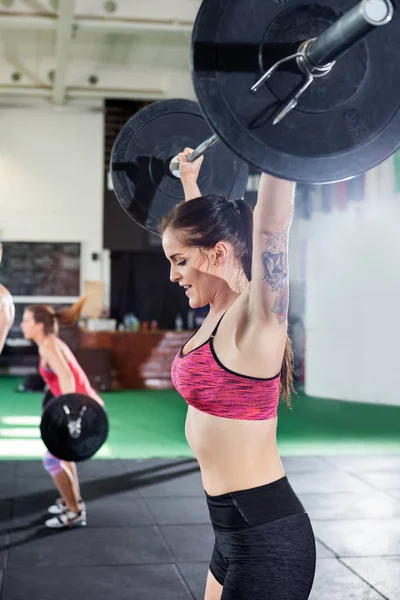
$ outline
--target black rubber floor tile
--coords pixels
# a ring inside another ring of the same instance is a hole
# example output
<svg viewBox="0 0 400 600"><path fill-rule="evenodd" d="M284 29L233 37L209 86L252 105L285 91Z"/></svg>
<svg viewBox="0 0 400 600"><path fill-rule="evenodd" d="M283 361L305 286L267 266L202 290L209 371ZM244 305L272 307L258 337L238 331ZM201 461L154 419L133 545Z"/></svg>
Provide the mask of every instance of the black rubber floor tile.
<svg viewBox="0 0 400 600"><path fill-rule="evenodd" d="M368 455L352 455L326 456L325 460L342 470L355 473L359 473L363 471L400 471L400 453L396 454Z"/></svg>
<svg viewBox="0 0 400 600"><path fill-rule="evenodd" d="M38 512L45 512L48 506L52 505L59 494L52 481L49 476L46 478L30 478L26 477L16 480L14 491L15 491L15 497L13 505L13 515L15 519L24 516L28 517Z"/></svg>
<svg viewBox="0 0 400 600"><path fill-rule="evenodd" d="M335 554L328 548L318 540L316 540L316 555L318 559L333 558L335 558Z"/></svg>
<svg viewBox="0 0 400 600"><path fill-rule="evenodd" d="M355 557L400 556L400 519L374 520L361 520L343 521L313 521L313 526L316 536L339 557Z"/></svg>
<svg viewBox="0 0 400 600"><path fill-rule="evenodd" d="M301 494L300 497L303 504L310 516L311 520L343 520L393 518L400 518L400 501L384 493L372 490L368 493L351 492L343 493L339 492L332 494Z"/></svg>
<svg viewBox="0 0 400 600"><path fill-rule="evenodd" d="M286 473L290 480L290 473L311 472L329 472L327 471L337 470L337 468L320 457L304 456L298 456L294 457L282 457L282 463Z"/></svg>
<svg viewBox="0 0 400 600"><path fill-rule="evenodd" d="M120 495L125 495L129 493L132 497L139 494L138 486L136 482L132 479L130 475L124 474L118 474L120 475L109 476L99 479L100 478L83 481L80 481L81 496L86 501L94 500L102 498L108 498L111 499Z"/></svg>
<svg viewBox="0 0 400 600"><path fill-rule="evenodd" d="M188 563L180 562L177 566L182 575L195 598L195 600L203 600L205 592L207 575L209 568L209 562L200 562Z"/></svg>
<svg viewBox="0 0 400 600"><path fill-rule="evenodd" d="M148 563L167 563L172 562L172 557L162 537L155 527L108 528L98 529L88 527L85 528L57 531L41 528L36 531L29 531L12 533L8 560L9 568L23 567L98 566L145 564Z"/></svg>
<svg viewBox="0 0 400 600"><path fill-rule="evenodd" d="M30 461L24 460L26 461L16 461L16 477L19 478L45 478L49 479L49 475L44 468L42 460L34 460Z"/></svg>
<svg viewBox="0 0 400 600"><path fill-rule="evenodd" d="M35 568L11 569L6 572L4 578L2 600L93 600L108 600L112 598L118 600L193 600L175 566L163 564L161 565L98 567L86 568L77 566L73 568Z"/></svg>
<svg viewBox="0 0 400 600"><path fill-rule="evenodd" d="M209 512L207 506L205 497L197 498L197 497L157 498L147 497L145 501L157 524L162 525L200 524L210 524L210 519Z"/></svg>
<svg viewBox="0 0 400 600"><path fill-rule="evenodd" d="M198 467L193 465L188 468L178 469L164 469L154 472L148 469L129 472L81 481L81 489L82 495L86 500L109 496L127 492L135 492L142 495L158 495L159 493L174 495L181 493L186 486L190 489L193 479L189 479L191 475L195 475L197 484L199 480ZM187 495L193 495L192 491Z"/></svg>
<svg viewBox="0 0 400 600"><path fill-rule="evenodd" d="M164 470L183 469L198 466L197 462L194 458L180 457L176 458L162 458L140 459L123 459L122 461L124 464L127 472L140 472L149 474L154 473L161 472Z"/></svg>
<svg viewBox="0 0 400 600"><path fill-rule="evenodd" d="M28 537L36 535L38 529L43 528L46 520L51 517L42 507L40 510L34 510L30 507L26 506L26 511L20 511L18 515L13 514L12 520L8 526L8 530L10 534L19 533L25 533Z"/></svg>
<svg viewBox="0 0 400 600"><path fill-rule="evenodd" d="M155 521L144 501L138 494L126 493L112 497L96 499L90 501L86 503L88 522L91 527L99 528L104 527L131 527L141 525L154 525Z"/></svg>
<svg viewBox="0 0 400 600"><path fill-rule="evenodd" d="M399 470L387 471L381 472L373 471L364 471L359 473L358 476L362 481L364 481L374 488L381 491L400 491L400 468Z"/></svg>
<svg viewBox="0 0 400 600"><path fill-rule="evenodd" d="M197 467L193 466L188 472L164 473L164 477L159 477L157 482L143 484L140 488L140 494L144 497L180 497L184 496L191 497L200 497L205 498L205 495L201 480L200 474Z"/></svg>
<svg viewBox="0 0 400 600"><path fill-rule="evenodd" d="M14 479L1 479L0 482L0 501L8 501L13 499L15 495L16 491L16 480Z"/></svg>
<svg viewBox="0 0 400 600"><path fill-rule="evenodd" d="M294 490L297 494L314 493L322 493L351 492L370 493L372 489L371 486L349 473L338 471L330 471L328 472L318 472L294 473L290 475L289 480Z"/></svg>
<svg viewBox="0 0 400 600"><path fill-rule="evenodd" d="M195 562L210 561L214 543L214 534L211 525L187 525L185 526L164 526L160 528L162 533L178 562Z"/></svg>
<svg viewBox="0 0 400 600"><path fill-rule="evenodd" d="M11 480L15 478L16 474L16 465L18 461L1 461L0 459L0 481L7 480Z"/></svg>
<svg viewBox="0 0 400 600"><path fill-rule="evenodd" d="M353 573L344 565L336 559L325 559L317 562L316 574L312 591L308 600L382 600L383 597L369 586L366 582Z"/></svg>
<svg viewBox="0 0 400 600"><path fill-rule="evenodd" d="M10 521L12 516L12 501L10 500L0 500L0 530L1 530L5 523Z"/></svg>
<svg viewBox="0 0 400 600"><path fill-rule="evenodd" d="M43 478L30 477L18 478L15 484L15 495L16 499L21 499L25 496L28 497L37 494L48 493L55 497L60 496L50 476L47 475L47 477Z"/></svg>
<svg viewBox="0 0 400 600"><path fill-rule="evenodd" d="M343 562L353 570L361 577L367 581L385 597L389 600L398 600L400 597L400 556L395 557L369 558L355 558L343 559Z"/></svg>
<svg viewBox="0 0 400 600"><path fill-rule="evenodd" d="M86 461L77 464L78 476L81 482L93 479L101 479L107 477L111 477L123 474L127 472L125 465L123 460L113 459L115 460L94 459Z"/></svg>
<svg viewBox="0 0 400 600"><path fill-rule="evenodd" d="M8 547L9 539L10 536L7 534L1 534L0 537L0 569L2 569L6 567L6 560Z"/></svg>
<svg viewBox="0 0 400 600"><path fill-rule="evenodd" d="M89 524L91 528L113 527L120 528L142 525L154 525L155 521L144 501L137 493L126 493L115 496L107 497L102 497L86 502L87 516ZM52 516L46 511L52 502L36 501L34 505L25 500L16 500L14 507L12 522L12 526L17 532L19 528L30 528L42 526L46 519Z"/></svg>

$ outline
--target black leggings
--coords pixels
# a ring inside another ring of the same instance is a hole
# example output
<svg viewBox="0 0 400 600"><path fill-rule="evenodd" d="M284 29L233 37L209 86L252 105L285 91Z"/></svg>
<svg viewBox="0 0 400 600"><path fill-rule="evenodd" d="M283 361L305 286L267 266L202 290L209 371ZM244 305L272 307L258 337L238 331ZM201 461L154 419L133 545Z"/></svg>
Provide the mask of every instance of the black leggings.
<svg viewBox="0 0 400 600"><path fill-rule="evenodd" d="M316 555L314 535L309 518L286 478L286 476L272 483L247 490L236 491L218 496L206 495L211 519L215 534L215 544L210 566L210 571L223 588L221 600L308 600L314 579Z"/></svg>

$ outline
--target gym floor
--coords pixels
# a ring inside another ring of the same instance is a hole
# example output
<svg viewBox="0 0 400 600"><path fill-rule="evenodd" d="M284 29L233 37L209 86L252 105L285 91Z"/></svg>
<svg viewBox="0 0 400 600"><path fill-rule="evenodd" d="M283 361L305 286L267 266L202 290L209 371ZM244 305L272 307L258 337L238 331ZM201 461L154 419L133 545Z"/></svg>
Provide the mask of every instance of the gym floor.
<svg viewBox="0 0 400 600"><path fill-rule="evenodd" d="M82 494L88 505L88 528L57 532L46 530L43 525L47 507L56 497L51 483L40 462L43 449L38 430L42 394L17 393L18 379L2 377L0 381L0 522L0 600L48 600L119 599L202 600L213 539L198 468L184 438L185 404L176 392L129 391L104 394L110 420L110 436L98 457L79 466ZM400 455L399 436L400 408L339 402L307 397L300 393L294 400L292 412L280 407L279 445L288 477L310 514L317 539L318 565L311 600L398 600L400 596Z"/></svg>

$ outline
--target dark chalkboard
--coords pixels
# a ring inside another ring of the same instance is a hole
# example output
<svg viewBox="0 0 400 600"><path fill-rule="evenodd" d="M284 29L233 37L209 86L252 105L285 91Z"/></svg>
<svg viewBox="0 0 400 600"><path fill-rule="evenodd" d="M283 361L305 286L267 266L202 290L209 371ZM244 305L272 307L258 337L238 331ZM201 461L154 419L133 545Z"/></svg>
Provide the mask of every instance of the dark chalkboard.
<svg viewBox="0 0 400 600"><path fill-rule="evenodd" d="M3 260L0 266L0 282L7 287L14 296L80 296L80 272L81 248L79 243L29 242L3 242Z"/></svg>

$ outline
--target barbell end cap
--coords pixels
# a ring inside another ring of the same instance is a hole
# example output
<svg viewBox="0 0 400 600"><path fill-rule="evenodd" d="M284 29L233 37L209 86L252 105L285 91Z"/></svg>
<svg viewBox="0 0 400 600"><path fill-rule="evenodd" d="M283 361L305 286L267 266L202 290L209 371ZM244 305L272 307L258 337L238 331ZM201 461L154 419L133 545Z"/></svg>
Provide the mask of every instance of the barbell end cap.
<svg viewBox="0 0 400 600"><path fill-rule="evenodd" d="M379 26L384 25L390 22L393 16L393 3L389 0L363 0L363 9L364 17L368 23L374 26Z"/></svg>
<svg viewBox="0 0 400 600"><path fill-rule="evenodd" d="M179 166L180 163L178 159L178 155L176 155L170 162L169 167L171 174L175 177L179 179L181 178Z"/></svg>

